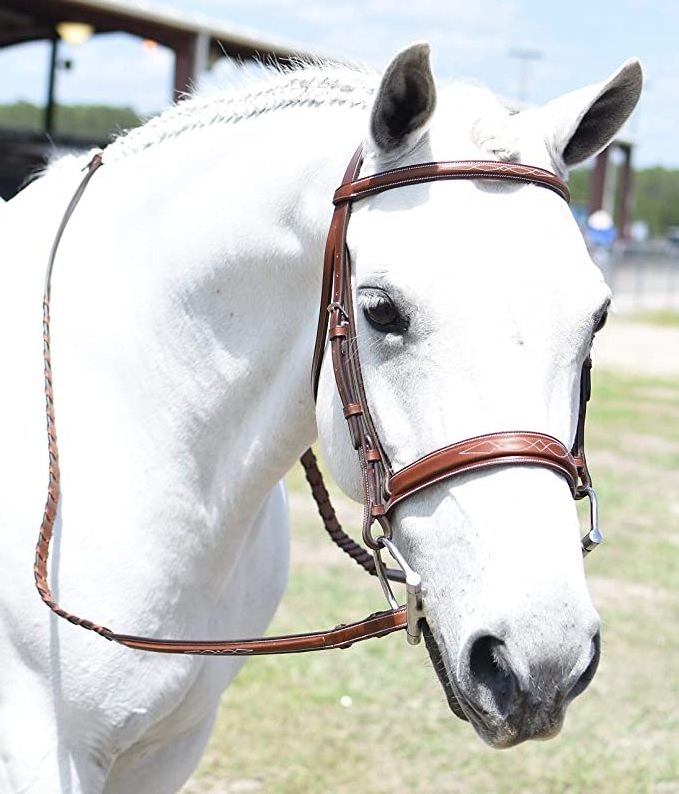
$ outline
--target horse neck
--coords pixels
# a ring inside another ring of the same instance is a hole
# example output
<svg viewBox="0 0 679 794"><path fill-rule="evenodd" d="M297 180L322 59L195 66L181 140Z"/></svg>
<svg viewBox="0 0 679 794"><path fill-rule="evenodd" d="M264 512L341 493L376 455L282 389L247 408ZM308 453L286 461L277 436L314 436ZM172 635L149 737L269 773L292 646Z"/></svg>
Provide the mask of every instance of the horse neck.
<svg viewBox="0 0 679 794"><path fill-rule="evenodd" d="M74 384L61 409L60 432L66 459L101 465L97 477L115 483L115 490L127 503L126 512L149 527L163 514L163 536L195 530L212 549L225 522L247 526L265 495L315 437L315 417L309 382L320 285L324 239L332 210L330 199L362 129L362 114L316 109L265 117L225 130L207 130L163 144L140 155L105 165L92 181L61 251L62 270L54 290L55 360L55 381ZM92 437L88 416L101 430L95 443ZM69 367L59 350L59 335L63 349L72 351ZM276 151L266 149L264 142L276 133ZM101 300L83 300L83 295L100 295ZM69 468L63 467L66 488Z"/></svg>

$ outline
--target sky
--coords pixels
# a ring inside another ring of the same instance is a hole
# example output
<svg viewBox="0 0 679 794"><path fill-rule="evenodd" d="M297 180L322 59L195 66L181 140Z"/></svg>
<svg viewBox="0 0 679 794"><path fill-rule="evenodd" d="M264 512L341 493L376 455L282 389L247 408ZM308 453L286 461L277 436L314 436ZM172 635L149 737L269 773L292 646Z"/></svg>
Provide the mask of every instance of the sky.
<svg viewBox="0 0 679 794"><path fill-rule="evenodd" d="M168 2L146 0L135 5L173 10L214 20L260 37L294 44L326 55L352 60L380 70L397 51L415 40L431 42L434 72L440 79L476 78L503 96L517 98L521 93L530 104L539 104L572 89L606 79L626 58L640 57L645 72L645 87L640 104L628 126L627 133L636 143L635 162L638 167L662 166L679 168L679 0L390 0L172 0ZM148 51L133 37L112 34L95 38L77 47L62 47L61 58L72 60L72 68L59 70L57 100L67 103L89 102L130 106L142 113L155 112L168 104L171 91L172 55L162 48ZM48 51L44 43L0 49L0 103L23 99L43 103L46 90ZM528 49L539 56L534 59L522 63L514 53ZM211 81L226 80L227 68L217 68Z"/></svg>

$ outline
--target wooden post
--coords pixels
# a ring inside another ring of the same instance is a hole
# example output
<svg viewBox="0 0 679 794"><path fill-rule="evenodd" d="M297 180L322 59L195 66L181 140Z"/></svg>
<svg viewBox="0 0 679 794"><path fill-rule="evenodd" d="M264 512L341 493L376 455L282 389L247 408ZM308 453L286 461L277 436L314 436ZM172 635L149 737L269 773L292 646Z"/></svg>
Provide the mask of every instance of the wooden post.
<svg viewBox="0 0 679 794"><path fill-rule="evenodd" d="M44 131L46 135L52 137L54 129L55 91L58 62L58 54L59 38L55 31L50 43L51 45L48 82L48 89L44 117Z"/></svg>
<svg viewBox="0 0 679 794"><path fill-rule="evenodd" d="M618 208L618 228L622 239L629 239L629 230L632 190L632 183L633 173L631 164L632 146L628 144L620 144L619 148L623 151L624 158L620 168L617 200Z"/></svg>
<svg viewBox="0 0 679 794"><path fill-rule="evenodd" d="M175 101L181 99L184 93L192 90L196 85L201 72L208 68L210 36L204 33L200 33L187 36L180 41L175 48L174 93Z"/></svg>
<svg viewBox="0 0 679 794"><path fill-rule="evenodd" d="M590 187L589 215L604 207L604 202L606 181L609 153L609 146L597 155L591 179Z"/></svg>
<svg viewBox="0 0 679 794"><path fill-rule="evenodd" d="M176 102L181 99L183 94L189 90L192 83L193 75L193 39L189 37L182 40L175 48L174 89L173 98Z"/></svg>

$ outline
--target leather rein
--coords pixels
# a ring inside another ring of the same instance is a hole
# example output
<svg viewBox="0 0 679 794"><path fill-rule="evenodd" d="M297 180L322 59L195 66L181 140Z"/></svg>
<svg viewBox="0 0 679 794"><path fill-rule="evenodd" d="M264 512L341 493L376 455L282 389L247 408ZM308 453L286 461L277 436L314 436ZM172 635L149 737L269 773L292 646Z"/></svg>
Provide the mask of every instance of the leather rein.
<svg viewBox="0 0 679 794"><path fill-rule="evenodd" d="M510 431L481 435L434 451L398 471L393 471L368 409L358 355L357 330L351 287L351 260L345 239L353 202L390 189L432 181L490 179L533 184L550 190L569 202L568 186L556 175L543 169L520 164L491 161L435 162L399 168L359 178L363 154L359 146L333 199L335 208L326 244L318 325L312 368L312 387L315 398L326 344L329 338L335 379L353 445L357 452L362 472L364 498L363 541L372 554L347 535L339 523L311 448L300 458L325 528L333 541L365 570L378 577L390 607L351 624L342 624L326 631L248 639L216 641L159 639L120 633L64 610L54 599L48 581L48 557L60 500L60 477L53 394L50 342L50 304L52 272L62 235L92 176L103 163L101 153L94 155L65 212L54 239L48 261L43 302L43 350L49 468L48 492L35 553L34 572L36 587L44 603L60 617L113 641L134 649L167 653L234 656L292 653L346 647L360 641L405 629L409 643L419 643L424 612L420 577L408 565L393 542L390 518L394 507L412 494L450 477L492 466L529 464L547 467L566 478L575 499L590 498L590 530L581 541L584 556L602 540L598 527L598 507L584 453L585 410L590 393L590 358L586 360L581 371L579 413L574 445L570 451L557 439L543 433ZM400 607L391 589L390 580L406 583L407 604ZM388 569L381 558L386 549L399 566ZM372 534L375 523L379 525L380 535Z"/></svg>

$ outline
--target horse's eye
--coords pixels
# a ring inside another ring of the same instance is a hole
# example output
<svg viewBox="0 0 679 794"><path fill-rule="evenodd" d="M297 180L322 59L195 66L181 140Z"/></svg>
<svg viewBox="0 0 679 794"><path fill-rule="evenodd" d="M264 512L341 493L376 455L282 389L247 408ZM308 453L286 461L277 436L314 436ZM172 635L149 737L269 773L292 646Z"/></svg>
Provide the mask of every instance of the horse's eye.
<svg viewBox="0 0 679 794"><path fill-rule="evenodd" d="M598 333L606 324L608 317L608 307L606 307L597 319L594 328L594 334Z"/></svg>
<svg viewBox="0 0 679 794"><path fill-rule="evenodd" d="M375 289L361 291L361 305L366 319L373 328L384 333L404 333L408 327L408 319L402 316L389 296L384 290Z"/></svg>

